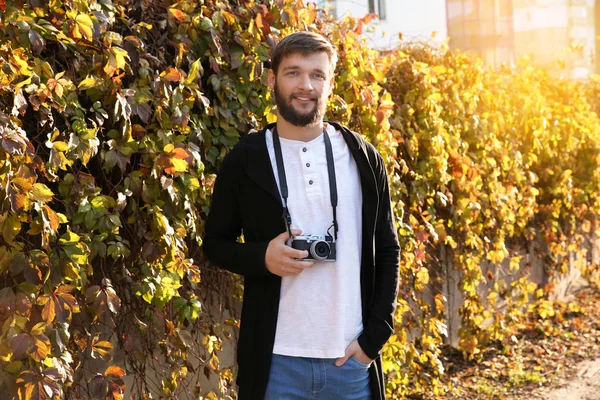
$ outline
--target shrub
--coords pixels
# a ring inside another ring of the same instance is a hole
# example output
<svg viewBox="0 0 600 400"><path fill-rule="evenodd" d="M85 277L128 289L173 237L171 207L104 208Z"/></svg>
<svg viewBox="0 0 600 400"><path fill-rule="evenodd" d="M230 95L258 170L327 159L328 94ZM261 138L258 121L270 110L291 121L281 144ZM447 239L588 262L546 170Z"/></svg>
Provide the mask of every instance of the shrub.
<svg viewBox="0 0 600 400"><path fill-rule="evenodd" d="M378 147L386 161L402 247L401 282L396 332L384 350L384 366L391 398L442 392L440 348L446 334L441 248L461 273L460 290L465 298L460 347L467 357L477 357L491 341L503 342L525 322L523 305L537 288L525 276L507 286L484 270L484 264L498 265L508 259L512 268L520 267L517 247L539 235L549 242L550 270L564 270L567 251L575 250L585 232L595 231L599 189L598 118L594 110L597 81L586 84L558 80L530 66L494 71L464 54L415 46L383 54L368 48L360 36L372 17L337 21L300 1L196 1L190 0L0 1L0 181L3 192L0 214L0 316L0 357L3 385L12 398L121 398L125 372L134 375L132 391L145 398L152 393L217 397L201 384L200 374L217 378L222 396L234 396L233 369L218 360L224 343L235 337L242 284L236 277L208 266L201 252L201 237L215 174L224 155L246 131L274 119L265 74L270 49L277 39L292 31L310 29L330 37L340 52L335 91L330 102L330 117L352 126ZM497 297L509 299L506 313L491 313ZM117 349L126 355L124 361L113 360ZM480 290L487 281L494 282L488 294Z"/></svg>

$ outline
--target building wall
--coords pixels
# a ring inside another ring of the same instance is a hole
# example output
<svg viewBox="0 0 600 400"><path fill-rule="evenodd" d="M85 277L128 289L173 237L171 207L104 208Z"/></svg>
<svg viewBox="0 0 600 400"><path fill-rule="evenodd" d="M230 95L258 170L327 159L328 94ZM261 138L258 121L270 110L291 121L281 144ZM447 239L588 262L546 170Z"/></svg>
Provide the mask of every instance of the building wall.
<svg viewBox="0 0 600 400"><path fill-rule="evenodd" d="M402 34L402 41L425 41L434 44L441 44L447 37L446 6L446 0L421 0L417 1L407 0L374 0L375 6L375 12L383 16L383 19L373 23L374 31L366 35L369 43L376 48L390 48L398 46L401 41L399 34ZM336 0L331 2L335 9L336 17L341 18L349 14L357 17L362 17L369 13L368 0ZM326 5L328 1L320 1L321 6ZM435 37L432 38L432 32L436 32Z"/></svg>
<svg viewBox="0 0 600 400"><path fill-rule="evenodd" d="M351 15L357 17L361 17L369 13L368 0L337 0L332 2L335 9L335 14L339 19L347 15Z"/></svg>
<svg viewBox="0 0 600 400"><path fill-rule="evenodd" d="M389 36L376 41L380 47L394 47L401 43L398 33L402 33L403 41L424 41L436 44L440 44L447 38L448 34L446 16L446 4L445 0L421 0L417 2L409 0L386 0L386 19L380 22L382 31L387 32ZM431 37L433 32L435 32L435 37Z"/></svg>
<svg viewBox="0 0 600 400"><path fill-rule="evenodd" d="M546 68L557 75L573 78L582 78L590 75L595 69L596 37L594 0L447 0L448 31L451 47L472 51L478 54L488 63L497 67L504 63L511 65L525 56L529 57L534 65ZM556 61L561 59L561 65Z"/></svg>
<svg viewBox="0 0 600 400"><path fill-rule="evenodd" d="M449 43L451 47L474 52L482 57L486 63L497 67L504 63L513 64L515 58L512 4L510 0L447 0L447 12Z"/></svg>

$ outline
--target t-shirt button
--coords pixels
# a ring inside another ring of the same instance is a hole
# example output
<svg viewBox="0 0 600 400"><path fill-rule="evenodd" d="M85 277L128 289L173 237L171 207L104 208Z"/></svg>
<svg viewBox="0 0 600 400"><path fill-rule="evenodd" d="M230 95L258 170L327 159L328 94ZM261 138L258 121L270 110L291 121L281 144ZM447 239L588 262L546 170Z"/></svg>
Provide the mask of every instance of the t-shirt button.
<svg viewBox="0 0 600 400"><path fill-rule="evenodd" d="M303 152L307 152L307 148L305 147L303 148L302 149Z"/></svg>
<svg viewBox="0 0 600 400"><path fill-rule="evenodd" d="M307 168L310 167L310 163L306 163L306 166Z"/></svg>
<svg viewBox="0 0 600 400"><path fill-rule="evenodd" d="M309 180L309 185L312 185L313 184L313 180Z"/></svg>

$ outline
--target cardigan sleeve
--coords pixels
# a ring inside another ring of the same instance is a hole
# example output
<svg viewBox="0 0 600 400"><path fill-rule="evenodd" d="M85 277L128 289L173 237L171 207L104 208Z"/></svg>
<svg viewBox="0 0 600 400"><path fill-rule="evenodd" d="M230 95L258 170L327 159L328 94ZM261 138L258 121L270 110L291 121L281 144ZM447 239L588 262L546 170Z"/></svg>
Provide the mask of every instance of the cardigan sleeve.
<svg viewBox="0 0 600 400"><path fill-rule="evenodd" d="M241 159L242 148L238 145L225 156L214 185L210 211L206 220L203 248L206 256L212 263L219 267L244 276L271 275L265 265L265 256L269 241L240 243L238 239L242 232L242 222L239 204L239 184L244 175Z"/></svg>
<svg viewBox="0 0 600 400"><path fill-rule="evenodd" d="M377 186L379 191L379 207L374 234L375 246L374 287L369 316L362 333L358 339L358 343L369 358L375 359L393 332L394 328L394 315L397 303L399 268L399 254L400 250L394 218L394 214L391 205L388 181L384 163L380 155L376 153Z"/></svg>

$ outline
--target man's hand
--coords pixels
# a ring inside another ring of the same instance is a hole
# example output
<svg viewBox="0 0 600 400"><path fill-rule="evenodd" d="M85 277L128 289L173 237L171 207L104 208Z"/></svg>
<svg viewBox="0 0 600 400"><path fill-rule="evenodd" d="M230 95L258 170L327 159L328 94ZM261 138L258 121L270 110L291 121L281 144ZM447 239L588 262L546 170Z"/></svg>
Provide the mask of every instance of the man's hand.
<svg viewBox="0 0 600 400"><path fill-rule="evenodd" d="M368 357L364 352L360 346L357 340L354 340L346 349L344 357L337 359L335 364L339 367L345 364L348 359L353 356L357 360L365 364L369 364L374 361Z"/></svg>
<svg viewBox="0 0 600 400"><path fill-rule="evenodd" d="M265 263L268 270L272 273L281 277L297 275L305 269L313 266L314 262L301 261L299 260L308 256L308 251L304 250L293 249L285 244L289 237L289 233L286 231L269 242L265 257ZM292 235L296 236L301 234L301 230L292 230Z"/></svg>

